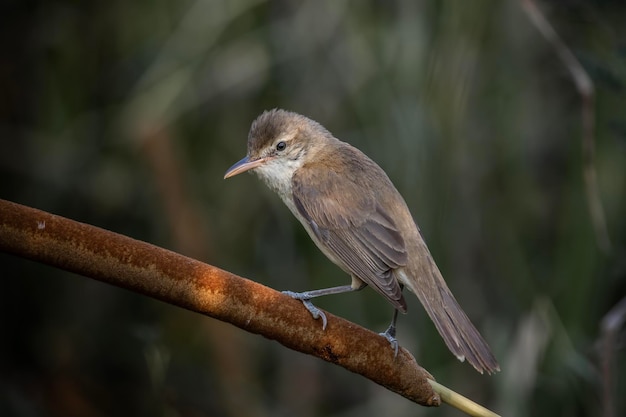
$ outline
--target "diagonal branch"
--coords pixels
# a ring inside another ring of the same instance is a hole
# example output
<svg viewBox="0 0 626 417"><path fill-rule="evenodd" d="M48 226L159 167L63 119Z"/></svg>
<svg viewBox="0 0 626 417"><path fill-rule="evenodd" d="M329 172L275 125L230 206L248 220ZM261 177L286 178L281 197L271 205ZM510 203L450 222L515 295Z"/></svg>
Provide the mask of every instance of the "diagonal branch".
<svg viewBox="0 0 626 417"><path fill-rule="evenodd" d="M275 340L289 348L315 356L359 374L421 405L440 406L440 398L430 386L427 379L434 379L428 372L419 366L407 350L401 349L395 360L387 340L366 329L328 313L328 326L324 332L320 324L312 318L299 301L262 285L214 267L144 242L38 210L0 199L0 250L8 252L121 287L230 323L244 330Z"/></svg>
<svg viewBox="0 0 626 417"><path fill-rule="evenodd" d="M162 248L99 228L4 200L0 200L0 250L134 291L232 324L242 329L276 341L291 349L317 357L359 374L412 401L425 406L439 406L442 400L473 416L495 416L497 415L435 382L433 376L419 366L411 354L402 347L395 358L385 338L346 320L327 313L328 325L325 332L319 322L315 321L299 301L260 284Z"/></svg>

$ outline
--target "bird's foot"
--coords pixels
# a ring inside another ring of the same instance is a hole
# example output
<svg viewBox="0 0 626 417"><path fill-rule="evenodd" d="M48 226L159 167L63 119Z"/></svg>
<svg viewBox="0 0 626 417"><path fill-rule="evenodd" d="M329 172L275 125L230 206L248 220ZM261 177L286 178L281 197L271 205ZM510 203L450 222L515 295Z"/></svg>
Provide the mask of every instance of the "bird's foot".
<svg viewBox="0 0 626 417"><path fill-rule="evenodd" d="M394 357L397 357L399 346L397 339L395 337L396 333L396 329L394 325L390 325L385 332L379 333L382 336L386 338L389 342L391 346L394 351Z"/></svg>
<svg viewBox="0 0 626 417"><path fill-rule="evenodd" d="M315 306L310 300L313 297L307 292L301 292L301 293L289 291L283 291L282 293L289 296L302 302L306 309L310 312L314 319L322 318L323 330L325 330L327 325L327 319L325 313L320 309Z"/></svg>

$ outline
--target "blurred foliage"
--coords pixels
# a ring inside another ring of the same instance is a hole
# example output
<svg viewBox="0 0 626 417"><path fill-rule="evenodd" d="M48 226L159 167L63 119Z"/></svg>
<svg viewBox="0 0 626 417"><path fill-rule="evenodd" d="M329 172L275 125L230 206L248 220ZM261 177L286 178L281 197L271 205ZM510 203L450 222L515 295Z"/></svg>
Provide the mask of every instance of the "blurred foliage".
<svg viewBox="0 0 626 417"><path fill-rule="evenodd" d="M608 349L600 349L600 323L605 314L626 295L626 95L626 8L622 2L591 0L541 4L543 11L592 77L596 87L596 169L613 248L607 255L598 249L589 216L582 178L580 97L555 51L536 30L517 1L260 1L256 0L138 1L6 1L0 7L0 197L151 242L208 262L279 289L303 290L349 282L349 278L323 256L281 202L252 175L222 181L223 172L245 153L248 124L264 109L280 107L300 112L322 123L339 138L361 148L385 169L405 197L454 293L500 358L501 374L482 377L450 355L415 298L410 300L409 314L400 318L399 339L440 382L507 416L603 415L608 400L616 416L626 414L626 366L623 330ZM4 284L0 294L0 416L206 415L253 416L461 415L449 407L425 410L357 376L226 325L129 292L1 253ZM383 330L391 316L391 307L369 290L320 300L319 306L375 330ZM608 354L612 359L611 376L601 371Z"/></svg>

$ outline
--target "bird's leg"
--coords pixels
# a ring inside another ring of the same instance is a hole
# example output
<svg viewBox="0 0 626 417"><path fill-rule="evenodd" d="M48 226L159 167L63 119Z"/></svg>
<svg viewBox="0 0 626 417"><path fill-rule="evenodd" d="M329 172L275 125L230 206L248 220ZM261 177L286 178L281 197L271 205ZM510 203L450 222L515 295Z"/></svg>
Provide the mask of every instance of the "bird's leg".
<svg viewBox="0 0 626 417"><path fill-rule="evenodd" d="M392 349L394 349L395 356L397 356L399 347L397 339L395 338L396 332L396 323L398 315L398 311L399 310L395 309L391 323L385 332L379 334L384 337L388 340L391 345Z"/></svg>
<svg viewBox="0 0 626 417"><path fill-rule="evenodd" d="M364 287L364 284L358 287L354 287L351 285L343 285L345 286L340 286L321 289L302 292L283 291L282 293L287 295L302 302L306 309L310 312L314 319L322 318L323 330L325 330L327 323L327 318L323 311L316 307L310 300L317 297L328 295L344 293L358 290Z"/></svg>
<svg viewBox="0 0 626 417"><path fill-rule="evenodd" d="M396 334L396 325L398 314L398 310L395 308L391 323L385 332L379 334L385 338L390 342L391 346L394 351L394 357L396 357L398 353L399 344L395 336ZM400 285L401 291L403 290L404 286L401 282Z"/></svg>

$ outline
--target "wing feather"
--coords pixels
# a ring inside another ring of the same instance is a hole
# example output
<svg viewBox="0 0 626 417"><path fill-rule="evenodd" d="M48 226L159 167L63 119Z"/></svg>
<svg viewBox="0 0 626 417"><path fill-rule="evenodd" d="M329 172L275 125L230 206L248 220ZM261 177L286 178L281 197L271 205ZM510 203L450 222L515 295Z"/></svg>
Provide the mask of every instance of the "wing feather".
<svg viewBox="0 0 626 417"><path fill-rule="evenodd" d="M353 175L339 175L331 170L318 170L307 166L306 175L315 177L313 182L296 173L293 177L292 189L294 204L300 214L308 224L318 244L333 254L340 267L375 289L396 307L402 311L406 311L406 304L401 292L401 288L392 271L407 264L407 254L404 240L393 219L377 201L375 190L369 188L365 178ZM337 196L341 197L343 201L337 201ZM350 202L349 207L341 203ZM310 183L315 183L315 187L310 187Z"/></svg>

